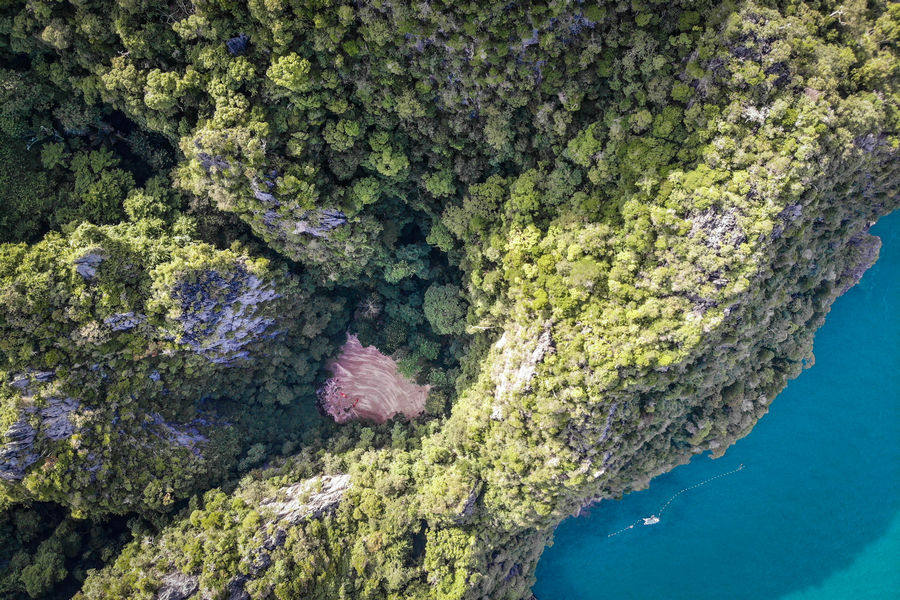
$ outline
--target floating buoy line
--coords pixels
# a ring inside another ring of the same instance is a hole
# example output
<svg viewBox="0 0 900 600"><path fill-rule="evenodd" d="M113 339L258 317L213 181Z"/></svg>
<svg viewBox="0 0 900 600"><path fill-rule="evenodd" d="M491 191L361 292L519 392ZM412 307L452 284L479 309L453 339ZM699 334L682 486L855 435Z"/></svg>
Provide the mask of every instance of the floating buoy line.
<svg viewBox="0 0 900 600"><path fill-rule="evenodd" d="M744 468L744 464L740 464L736 469L717 475L694 485L685 488L677 492L666 501L657 512L648 517L643 517L628 526L621 529L615 532L608 534L608 538L616 536L634 528L637 524L652 525L659 523L663 514L669 506L677 497L686 492L702 486L724 477L731 475L740 471Z"/></svg>

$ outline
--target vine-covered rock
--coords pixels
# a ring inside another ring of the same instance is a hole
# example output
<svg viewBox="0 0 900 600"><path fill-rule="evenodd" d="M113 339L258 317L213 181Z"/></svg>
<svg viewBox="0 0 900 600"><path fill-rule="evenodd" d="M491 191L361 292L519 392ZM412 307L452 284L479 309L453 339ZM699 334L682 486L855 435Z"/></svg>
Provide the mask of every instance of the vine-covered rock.
<svg viewBox="0 0 900 600"><path fill-rule="evenodd" d="M0 259L3 296L2 341L3 405L3 491L6 501L53 500L78 511L123 512L143 506L161 509L227 473L243 443L238 439L240 427L201 398L223 398L248 406L293 401L293 395L312 389L313 370L282 379L280 390L246 375L289 365L327 324L330 302L304 295L294 278L238 251L219 251L205 245L186 245L171 237L148 238L129 225L110 227L82 226L67 236L51 236L29 249L22 245L4 247Z"/></svg>

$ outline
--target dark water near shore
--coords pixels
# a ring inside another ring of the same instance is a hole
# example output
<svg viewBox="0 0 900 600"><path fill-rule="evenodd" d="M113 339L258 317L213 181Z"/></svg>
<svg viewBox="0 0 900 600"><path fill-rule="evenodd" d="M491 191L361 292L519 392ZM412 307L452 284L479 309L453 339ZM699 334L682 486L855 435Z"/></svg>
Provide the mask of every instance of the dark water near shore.
<svg viewBox="0 0 900 600"><path fill-rule="evenodd" d="M900 598L900 214L898 210L871 229L883 242L880 259L858 285L837 301L814 342L816 364L789 384L751 434L715 462L704 456L652 481L650 489L595 506L587 516L567 520L557 529L555 545L547 550L538 566L535 593L542 600L656 599L675 600L848 600ZM744 470L684 493L671 504L658 525L637 527L613 538L606 535L654 513L676 492L744 463Z"/></svg>

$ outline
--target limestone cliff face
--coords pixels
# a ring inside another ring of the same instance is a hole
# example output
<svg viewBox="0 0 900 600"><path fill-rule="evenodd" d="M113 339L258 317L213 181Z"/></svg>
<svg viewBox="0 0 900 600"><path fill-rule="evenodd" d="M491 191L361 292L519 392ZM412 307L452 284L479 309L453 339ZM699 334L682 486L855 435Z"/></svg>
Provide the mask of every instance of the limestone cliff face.
<svg viewBox="0 0 900 600"><path fill-rule="evenodd" d="M74 399L49 396L42 403L42 407L31 405L26 407L19 413L18 418L7 430L3 437L7 441L0 449L0 478L9 481L21 480L25 477L26 469L39 460L42 454L35 445L40 437L45 443L67 439L76 432L75 415L80 403ZM30 399L35 394L29 384L24 390ZM21 376L17 381L22 382Z"/></svg>
<svg viewBox="0 0 900 600"><path fill-rule="evenodd" d="M477 569L491 584L472 596L504 597L505 591L518 584L523 598L527 598L527 579L560 518L577 513L587 504L647 487L652 478L690 460L693 455L705 452L721 456L734 441L748 434L789 380L813 363L813 338L834 300L856 282L877 256L878 240L867 233L869 221L863 218L850 225L844 221L841 231L822 229L817 234L795 233L792 241L769 240L768 257L797 255L784 270L763 269L754 286L734 302L718 326L706 333L702 344L686 361L633 378L623 378L621 387L607 390L601 398L585 398L576 403L561 403L551 412L536 410L527 393L509 394L508 378L495 376L490 384L497 394L492 405L479 411L493 422L487 429L487 445L516 449L514 454L496 451L506 459L481 472L485 492L479 496L475 519L506 519L505 531L479 534L484 544L519 550L484 556ZM540 324L510 328L492 350L488 363L500 365L510 353L527 356L539 355L547 332ZM537 361L535 380L552 377L552 371ZM528 509L507 513L503 507L524 504ZM565 345L564 334L553 332L555 343ZM564 429L551 426L569 414ZM510 455L522 462L509 464Z"/></svg>
<svg viewBox="0 0 900 600"><path fill-rule="evenodd" d="M351 484L351 477L346 474L331 475L308 479L279 490L274 498L264 501L261 505L265 512L273 512L275 520L295 524L313 518L319 518L336 507Z"/></svg>
<svg viewBox="0 0 900 600"><path fill-rule="evenodd" d="M25 469L36 461L38 457L33 451L33 445L36 434L35 430L25 419L20 418L7 429L4 436L5 443L0 450L0 478L10 481L24 478Z"/></svg>
<svg viewBox="0 0 900 600"><path fill-rule="evenodd" d="M320 198L320 192L312 181L297 181L293 175L294 184L290 191L285 189L285 175L267 165L269 160L279 160L266 151L266 143L252 129L236 128L227 132L199 129L190 141L181 144L189 161L183 171L182 184L199 194L210 196L221 210L234 213L250 226L254 233L271 247L290 259L300 262L326 280L344 276L356 276L372 265L382 226L371 214L348 214L332 201ZM250 171L257 171L260 175L247 176Z"/></svg>
<svg viewBox="0 0 900 600"><path fill-rule="evenodd" d="M52 238L26 251L32 261L46 256L47 271L36 284L18 259L2 265L6 281L0 328L9 348L44 348L41 353L6 352L0 358L0 492L13 500L52 500L78 511L123 512L141 507L160 509L221 476L240 447L232 423L197 404L205 396L255 402L260 384L252 373L272 366L324 327L316 312L325 306L296 291L296 282L244 256L207 247L185 251L172 238L153 242L126 229L83 226L68 239ZM301 302L312 319L297 318L296 304ZM46 314L34 314L34 306L46 306Z"/></svg>
<svg viewBox="0 0 900 600"><path fill-rule="evenodd" d="M552 171L536 168L471 186L462 202L446 207L441 218L464 278L478 363L460 380L450 415L418 427L395 424L381 430L354 430L244 481L233 494L210 492L200 508L153 540L136 541L119 562L87 579L84 597L113 598L165 588L164 578L179 571L196 580L198 597L246 593L249 597L499 599L527 599L536 562L557 523L587 504L645 487L651 478L705 451L718 456L753 427L787 383L813 361L812 338L837 297L856 282L877 254L878 242L866 232L872 222L898 206L896 100L867 81L863 66L841 83L822 58L850 51L849 33L835 33L830 18L805 5L784 12L744 1L720 21L692 28L701 15L685 15L684 26L698 35L663 36L603 57L611 81L597 97L604 109L566 145ZM218 198L222 206L259 221L262 204L279 202L279 195L239 173L191 159L199 190ZM192 143L214 157L226 138L240 156L221 159L259 177L267 163L266 146L254 130L202 131ZM327 263L332 248L306 230L298 243L273 242L280 251L290 247L307 265ZM660 44L659 64L673 69L660 79L638 83L642 55ZM279 213L317 205L314 188L295 184L295 201ZM305 504L315 493L341 497L321 516ZM352 485L332 495L337 472L348 475ZM329 233L328 244L340 242L342 226Z"/></svg>
<svg viewBox="0 0 900 600"><path fill-rule="evenodd" d="M177 569L175 564L164 561L157 562L141 575L148 581L156 584L155 600L180 600L221 597L231 600L248 600L257 596L268 587L265 583L259 588L260 580L269 572L283 568L275 562L284 559L286 546L293 531L307 523L332 517L352 486L351 475L339 473L331 475L315 476L289 486L274 489L258 484L245 487L229 502L241 504L252 503L255 508L249 519L241 525L252 535L242 547L240 572L232 573L219 589L196 573L186 573ZM209 504L224 502L226 495L219 493ZM259 501L259 496L271 492L272 496ZM152 543L146 541L145 549L152 548ZM225 523L225 529L230 528L233 523Z"/></svg>
<svg viewBox="0 0 900 600"><path fill-rule="evenodd" d="M248 359L253 346L284 333L276 328L276 321L265 308L280 297L270 282L264 282L257 276L248 272L243 265L237 264L234 272L225 276L216 270L210 270L200 273L196 281L180 281L173 286L172 295L179 305L180 313L176 318L178 329L169 335L180 343L189 346L191 350L205 357L212 363L230 365L242 359Z"/></svg>
<svg viewBox="0 0 900 600"><path fill-rule="evenodd" d="M870 222L897 205L894 195L878 195L856 205L862 214L853 219L837 218L829 223L820 216L844 197L825 193L803 208L781 212L773 232L758 239L751 283L726 300L688 308L685 319L698 319L704 333L677 363L618 370L618 379L599 378L603 395L584 397L559 389L559 404L537 403L534 398L558 378L554 368L574 333L561 322L513 322L494 343L484 362L481 378L460 400L446 425L423 445L457 458L417 458L414 490L395 495L381 481L392 468L402 472L411 459L409 452L386 453L383 474L363 460L353 465L349 474L306 479L285 486L283 475L246 486L235 495L250 507L226 510L226 518L238 522L249 509L261 519L244 533L211 532L197 525L188 534L238 543L241 566L223 585L206 578L186 596L235 592L234 598L261 597L286 576L273 568L300 549L330 574L319 578L316 569L290 572L296 587L315 597L334 597L337 582L357 572L328 562L346 547L363 548L381 538L386 528L408 543L400 561L419 561L428 589L441 589L458 580L459 598L528 598L532 572L557 522L589 503L645 487L651 478L703 452L722 454L732 442L747 434L788 381L812 362L812 339L834 300L856 282L877 256L878 240L867 233ZM175 551L179 540L169 534L140 560L165 594L173 585L166 577L184 564ZM706 214L700 219L714 231L733 229L726 214L718 223ZM86 585L85 597L107 597L98 578ZM200 566L191 577L200 582L206 567ZM420 539L426 550L413 549ZM459 556L459 543L469 550Z"/></svg>
<svg viewBox="0 0 900 600"><path fill-rule="evenodd" d="M750 236L736 216L744 212L735 205L687 215L687 235L724 258L754 248L739 264L678 256L675 244L656 244L659 264L679 262L688 303L673 327L649 335L635 322L631 334L605 346L609 331L591 324L586 314L569 323L562 319L551 324L548 333L560 355L568 349L570 363L560 368L560 357L545 351L548 325L520 320L508 325L485 361L498 371L485 369L465 410L466 431L478 438L478 444L458 444L469 457L485 456L477 447L493 448L489 466L478 473L485 490L476 504L484 523L502 521L504 531L479 536L488 545L520 548L520 554L485 555L477 568L491 584L475 592L498 598L519 582L523 599L527 585L514 573L533 573L534 547L548 540L554 526L567 515L577 513L585 504L646 487L651 479L705 451L718 457L738 439L748 434L789 380L814 363L813 339L835 300L856 283L877 257L880 241L867 231L879 216L897 208L896 151L885 147L866 149L852 147L829 164L847 178L840 181L811 167L799 167L798 178L809 186L799 200L775 206L771 230ZM644 364L620 359L631 346L667 347L682 327L697 328L697 337L683 337L676 349L678 360ZM534 373L530 390L509 385L518 380L516 364ZM874 185L872 173L883 169L890 173L883 185ZM474 402L487 393L495 399L490 406ZM778 202L775 195L759 201ZM603 364L616 366L604 373Z"/></svg>
<svg viewBox="0 0 900 600"><path fill-rule="evenodd" d="M74 388L65 377L57 377L52 371L18 374L9 385L18 392L3 397L3 409L15 419L0 437L0 477L5 483L5 491L12 499L56 499L76 510L84 509L96 502L118 506L161 501L168 494L167 504L174 500L173 478L178 476L172 467L185 460L195 461L198 466L206 464L203 453L213 424L199 418L185 424L165 419L157 413L149 412L122 418L118 410L112 411L96 400L86 403L80 399L62 395ZM140 489L141 495L137 495L112 478L126 465L147 454L168 458L171 463L152 475L160 486L158 498L149 497L149 489ZM78 494L62 496L55 486L42 483L46 475L54 475L76 489L92 490L99 498L89 502ZM219 429L228 427L227 422L214 424ZM105 432L99 439L97 431Z"/></svg>

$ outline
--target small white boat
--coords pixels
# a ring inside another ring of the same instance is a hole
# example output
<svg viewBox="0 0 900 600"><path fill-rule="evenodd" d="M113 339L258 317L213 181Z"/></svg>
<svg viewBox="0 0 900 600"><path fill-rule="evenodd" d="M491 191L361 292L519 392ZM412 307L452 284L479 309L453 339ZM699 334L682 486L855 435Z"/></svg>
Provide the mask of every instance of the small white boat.
<svg viewBox="0 0 900 600"><path fill-rule="evenodd" d="M659 523L660 519L655 515L651 515L651 517L643 518L644 524L645 525L651 525Z"/></svg>

